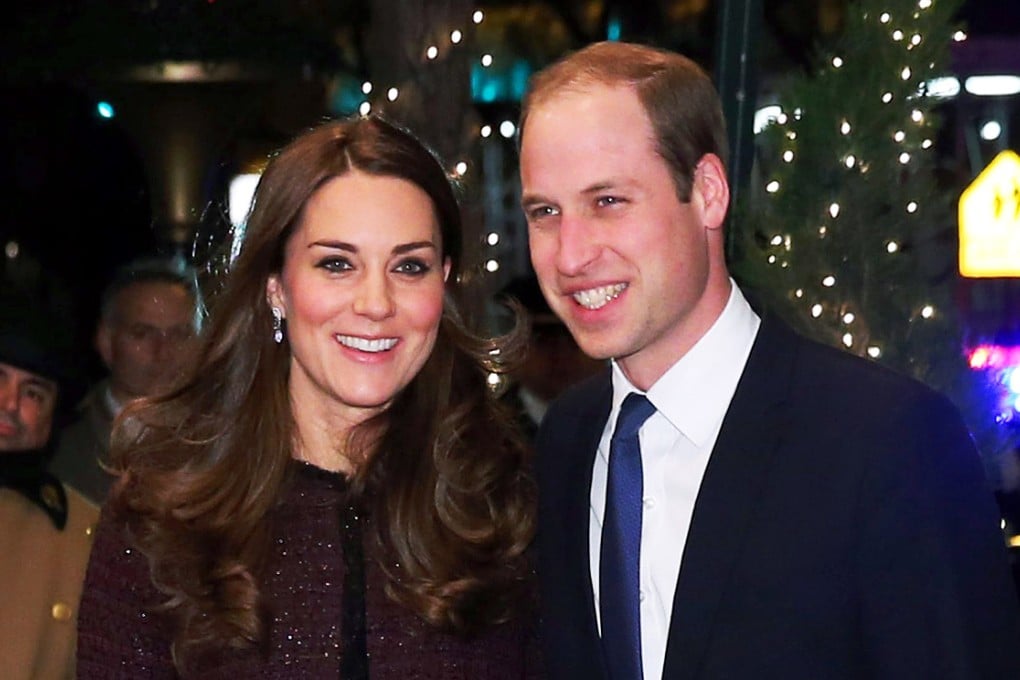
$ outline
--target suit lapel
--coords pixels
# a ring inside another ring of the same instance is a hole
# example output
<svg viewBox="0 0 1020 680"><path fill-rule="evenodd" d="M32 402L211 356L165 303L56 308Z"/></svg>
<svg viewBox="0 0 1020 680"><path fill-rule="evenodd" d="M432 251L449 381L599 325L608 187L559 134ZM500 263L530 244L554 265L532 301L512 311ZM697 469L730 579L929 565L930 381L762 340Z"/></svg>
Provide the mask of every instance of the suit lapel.
<svg viewBox="0 0 1020 680"><path fill-rule="evenodd" d="M542 530L549 533L540 541L547 560L554 560L559 563L542 562L546 573L541 576L547 586L543 596L561 612L568 612L576 619L563 621L561 629L548 632L559 638L560 650L570 656L570 677L595 680L605 676L591 585L589 553L590 490L594 460L603 429L611 407L612 390L608 372L603 376L583 384L584 394L570 412L560 413L544 446L548 461L539 467L546 478L545 485L546 498L561 498L560 504L543 506ZM553 574L559 575L550 583Z"/></svg>
<svg viewBox="0 0 1020 680"><path fill-rule="evenodd" d="M683 556L672 612L663 677L671 679L696 678L713 631L712 625L734 561L740 549L780 434L785 428L785 402L793 360L796 337L774 318L765 317L733 398L726 414L699 491Z"/></svg>

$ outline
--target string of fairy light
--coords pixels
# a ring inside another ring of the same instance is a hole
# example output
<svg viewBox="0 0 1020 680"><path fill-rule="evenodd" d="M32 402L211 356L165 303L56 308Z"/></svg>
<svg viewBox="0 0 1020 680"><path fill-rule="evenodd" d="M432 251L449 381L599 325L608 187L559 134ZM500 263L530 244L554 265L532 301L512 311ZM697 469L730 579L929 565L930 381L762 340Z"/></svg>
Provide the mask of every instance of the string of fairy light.
<svg viewBox="0 0 1020 680"><path fill-rule="evenodd" d="M443 42L438 42L425 45L421 55L426 61L433 62L450 51L464 45L467 27L462 28L458 27L451 30ZM478 136L483 139L491 138L495 133L506 139L511 139L516 133L516 124L510 120L504 120L495 128L487 123L480 126ZM374 109L371 99L373 92L379 91L371 80L365 80L361 86L361 91L365 98L358 106L358 112L365 117ZM449 172L452 178L461 179L468 173L471 164L465 157L453 162ZM485 272L494 273L500 269L500 261L494 257L486 257L483 266ZM491 231L485 235L484 242L488 247L496 247L501 239L499 232ZM477 26L485 20L485 14L481 9L471 11L470 25ZM395 102L401 94L398 87L387 87L385 91L385 99L389 102ZM491 68L495 61L492 54L484 53L477 58L483 68Z"/></svg>
<svg viewBox="0 0 1020 680"><path fill-rule="evenodd" d="M907 121L892 133L892 138L898 147L897 162L908 169L915 160L916 154L931 150L935 144L930 137L922 136L918 142L917 130L924 130L927 120L924 112L919 106L910 109ZM901 25L921 19L921 13L931 9L936 0L918 0L915 11L898 23L890 11L883 11L873 18L864 15L862 19L876 21L885 28L889 41L903 46L903 54L908 53L924 43L925 37L921 30L905 30ZM858 316L845 302L837 305L827 305L824 299L811 300L809 294L801 287L791 292L795 298L804 301L812 318L821 320L828 308L843 325L842 344L850 350L857 340L852 327ZM781 128L780 169L774 174L781 174L782 164L792 164L797 158L798 135L796 127L806 114L801 108L794 108L789 115L780 107L772 122ZM846 139L848 151L838 156L836 161L844 170L867 174L871 164L852 150L855 128L853 121L845 115L838 123L838 133ZM766 258L768 264L789 268L788 254L793 250L793 236L777 232L769 241L771 248ZM827 204L817 230L817 239L825 239L846 211L837 196ZM905 63L899 70L899 77L905 84L917 80L916 96L926 97L926 81ZM777 199L783 188L781 180L774 175L764 182L764 190L770 198ZM931 302L924 302L911 313L925 320L935 318L937 310ZM823 288L835 291L839 286L836 274L832 272L821 275L818 282ZM885 88L878 97L878 103L884 106L898 104L894 88ZM836 54L829 59L830 75L845 68L849 57ZM919 198L908 198L901 208L909 215L916 215L921 207ZM902 246L894 237L884 243L885 256L897 256ZM875 360L883 355L880 342L872 341L863 350ZM956 31L952 39L958 42L967 39L964 31Z"/></svg>

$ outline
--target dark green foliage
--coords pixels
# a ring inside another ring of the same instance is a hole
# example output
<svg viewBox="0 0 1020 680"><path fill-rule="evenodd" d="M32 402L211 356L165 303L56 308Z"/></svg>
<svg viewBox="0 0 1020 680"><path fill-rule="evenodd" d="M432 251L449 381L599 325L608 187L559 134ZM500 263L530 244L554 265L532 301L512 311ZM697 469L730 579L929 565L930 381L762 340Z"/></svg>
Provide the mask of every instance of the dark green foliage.
<svg viewBox="0 0 1020 680"><path fill-rule="evenodd" d="M936 172L939 99L927 95L925 83L948 74L949 47L959 27L953 21L961 0L858 0L849 4L844 33L831 45L815 53L813 71L788 80L778 97L785 116L757 135L757 166L753 186L746 192L733 217L734 275L799 329L824 342L876 360L927 383L951 397L964 412L985 456L993 457L1003 450L1005 433L994 421L996 403L983 377L966 367L963 331L952 300L957 276L954 246L956 189L939 186Z"/></svg>

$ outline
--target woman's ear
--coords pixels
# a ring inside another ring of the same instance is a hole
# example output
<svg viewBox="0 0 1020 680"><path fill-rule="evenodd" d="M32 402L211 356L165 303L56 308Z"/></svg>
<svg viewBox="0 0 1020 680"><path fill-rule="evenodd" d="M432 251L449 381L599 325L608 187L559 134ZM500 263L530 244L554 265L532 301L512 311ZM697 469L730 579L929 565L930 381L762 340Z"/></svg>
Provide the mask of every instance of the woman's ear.
<svg viewBox="0 0 1020 680"><path fill-rule="evenodd" d="M278 275L274 274L269 276L266 283L266 298L270 307L274 307L280 309L283 318L286 318L286 305L284 301Z"/></svg>
<svg viewBox="0 0 1020 680"><path fill-rule="evenodd" d="M723 226L728 211L730 194L726 172L722 162L716 154L705 154L699 161L695 169L692 184L692 196L691 201L697 205L701 213L703 224L707 229L718 229Z"/></svg>
<svg viewBox="0 0 1020 680"><path fill-rule="evenodd" d="M445 257L443 264L443 278L444 282L448 281L449 274L452 268L452 261L450 257Z"/></svg>

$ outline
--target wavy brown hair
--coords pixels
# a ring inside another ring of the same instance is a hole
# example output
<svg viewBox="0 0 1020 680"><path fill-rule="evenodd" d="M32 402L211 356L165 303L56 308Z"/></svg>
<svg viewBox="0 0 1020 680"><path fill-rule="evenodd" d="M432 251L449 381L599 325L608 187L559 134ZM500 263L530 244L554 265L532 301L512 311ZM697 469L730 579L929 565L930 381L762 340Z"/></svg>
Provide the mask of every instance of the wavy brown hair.
<svg viewBox="0 0 1020 680"><path fill-rule="evenodd" d="M175 620L174 662L182 672L209 645L243 648L264 642L268 631L258 581L268 548L267 516L281 500L296 434L288 396L289 347L273 342L265 282L282 268L284 249L310 196L328 180L352 171L405 179L422 188L432 201L441 232L443 255L452 261L436 345L421 371L384 412L353 431L348 443L373 443L350 485L372 516L370 542L394 559L380 562L388 577L387 594L438 627L467 635L511 618L524 597L529 570L526 555L534 530L534 495L525 446L511 419L485 381L489 371L506 372L512 366L499 363L521 355L526 330L521 323L509 334L491 340L471 330L457 309L463 303L461 217L452 185L438 160L410 133L375 116L325 123L300 135L271 160L260 181L239 251L221 280L207 291L209 315L188 370L169 394L136 403L126 414L140 429L118 420L111 457L121 473L112 493L110 509L126 526L133 544L147 557L153 582L166 597L164 608Z"/></svg>

